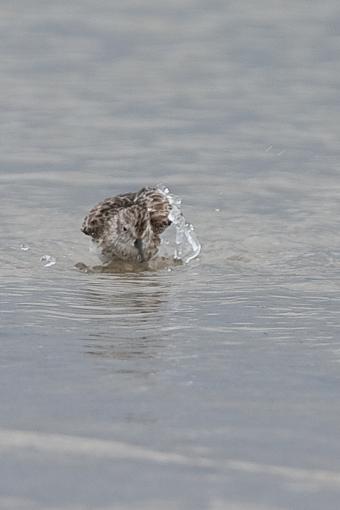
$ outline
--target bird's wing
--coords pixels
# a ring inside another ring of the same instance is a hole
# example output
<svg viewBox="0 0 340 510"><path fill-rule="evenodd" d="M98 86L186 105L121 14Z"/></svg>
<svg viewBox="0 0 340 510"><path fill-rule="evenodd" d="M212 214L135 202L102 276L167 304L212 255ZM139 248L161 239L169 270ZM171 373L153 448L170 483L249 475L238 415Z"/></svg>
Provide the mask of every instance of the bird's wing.
<svg viewBox="0 0 340 510"><path fill-rule="evenodd" d="M119 209L129 207L134 204L136 193L127 193L114 197L110 197L105 199L92 208L89 213L84 219L81 229L82 232L96 239L102 236L105 226L109 220Z"/></svg>
<svg viewBox="0 0 340 510"><path fill-rule="evenodd" d="M171 223L169 216L171 209L171 205L166 195L156 187L150 187L148 188L144 188L136 194L135 202L147 208L150 216L150 223L155 234L161 234Z"/></svg>

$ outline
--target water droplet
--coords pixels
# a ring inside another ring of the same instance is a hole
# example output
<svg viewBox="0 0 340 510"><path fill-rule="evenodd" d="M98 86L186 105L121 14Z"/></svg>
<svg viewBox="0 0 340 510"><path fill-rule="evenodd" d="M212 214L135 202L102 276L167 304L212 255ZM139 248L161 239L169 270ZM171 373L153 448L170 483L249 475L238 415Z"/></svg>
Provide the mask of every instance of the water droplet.
<svg viewBox="0 0 340 510"><path fill-rule="evenodd" d="M52 266L56 264L56 260L53 256L47 255L43 255L40 259L40 261L43 265L44 267L48 267Z"/></svg>
<svg viewBox="0 0 340 510"><path fill-rule="evenodd" d="M30 250L30 246L25 243L21 243L20 245L20 249L23 251L27 251Z"/></svg>
<svg viewBox="0 0 340 510"><path fill-rule="evenodd" d="M167 186L166 186L162 184L158 184L157 186L158 190L159 190L165 194L169 194L170 192Z"/></svg>

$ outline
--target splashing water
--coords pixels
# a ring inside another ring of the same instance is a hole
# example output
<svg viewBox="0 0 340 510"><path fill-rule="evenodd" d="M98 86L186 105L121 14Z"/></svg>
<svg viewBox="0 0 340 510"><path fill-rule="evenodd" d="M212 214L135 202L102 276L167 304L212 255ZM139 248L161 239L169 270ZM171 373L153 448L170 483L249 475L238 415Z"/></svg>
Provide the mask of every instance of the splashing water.
<svg viewBox="0 0 340 510"><path fill-rule="evenodd" d="M39 260L43 267L49 267L54 266L57 262L56 258L53 256L48 254L40 256L36 252L36 250L26 243L22 242L19 247L21 251L26 252L30 251L31 250L34 254L39 256L39 259Z"/></svg>
<svg viewBox="0 0 340 510"><path fill-rule="evenodd" d="M169 214L169 219L175 228L175 250L174 257L181 260L186 263L187 263L199 256L201 246L194 231L194 227L190 223L186 222L185 218L181 210L181 198L171 194L167 186L159 185L158 188L166 197L170 203L172 208Z"/></svg>
<svg viewBox="0 0 340 510"><path fill-rule="evenodd" d="M50 267L56 264L56 260L53 256L47 255L43 255L40 259L40 261L44 267Z"/></svg>

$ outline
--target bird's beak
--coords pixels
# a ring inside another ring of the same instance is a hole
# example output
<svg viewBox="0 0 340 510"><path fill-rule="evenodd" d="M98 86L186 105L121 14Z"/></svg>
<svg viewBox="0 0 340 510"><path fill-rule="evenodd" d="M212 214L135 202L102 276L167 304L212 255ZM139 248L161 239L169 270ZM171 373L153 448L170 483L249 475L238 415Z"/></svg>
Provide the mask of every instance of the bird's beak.
<svg viewBox="0 0 340 510"><path fill-rule="evenodd" d="M134 246L135 246L138 252L140 257L140 261L143 262L144 262L143 242L141 239L136 239L135 243L134 241Z"/></svg>

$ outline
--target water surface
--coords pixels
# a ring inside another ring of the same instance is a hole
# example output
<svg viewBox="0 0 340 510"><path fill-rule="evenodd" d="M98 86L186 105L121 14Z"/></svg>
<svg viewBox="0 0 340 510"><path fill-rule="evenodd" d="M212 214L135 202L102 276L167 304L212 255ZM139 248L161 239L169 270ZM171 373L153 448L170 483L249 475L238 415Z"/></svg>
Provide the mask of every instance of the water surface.
<svg viewBox="0 0 340 510"><path fill-rule="evenodd" d="M0 506L4 509L51 509L246 510L337 509L340 495L339 361L340 357L340 244L337 227L340 210L338 65L340 8L335 0L321 2L225 2L130 0L120 5L107 0L47 3L35 0L28 3L2 1L0 21L3 46L0 93L1 124L0 209L1 214L0 271L1 321ZM194 224L203 248L200 259L172 271L136 274L81 274L73 269L75 262L96 263L79 228L89 208L104 197L162 182L183 199L184 214ZM45 268L39 259L44 255L54 256L57 264Z"/></svg>

